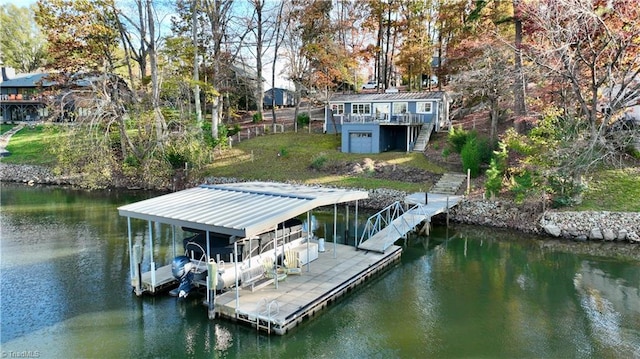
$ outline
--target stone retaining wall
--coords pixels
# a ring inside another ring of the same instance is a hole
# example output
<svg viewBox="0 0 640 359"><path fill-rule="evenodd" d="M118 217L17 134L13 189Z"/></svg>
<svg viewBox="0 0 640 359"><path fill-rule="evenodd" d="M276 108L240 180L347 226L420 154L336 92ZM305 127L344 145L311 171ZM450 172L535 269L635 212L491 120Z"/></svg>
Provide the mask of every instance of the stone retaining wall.
<svg viewBox="0 0 640 359"><path fill-rule="evenodd" d="M605 211L557 212L546 212L539 221L540 226L544 232L554 237L559 237L572 239L580 241L592 240L601 241L626 241L634 243L640 243L640 212L609 212Z"/></svg>
<svg viewBox="0 0 640 359"><path fill-rule="evenodd" d="M544 212L539 208L529 208L509 202L464 199L450 214L450 219L457 222L485 226L515 229L529 233L533 233L581 241L591 240L596 241L622 241L640 244L640 212L577 211L560 211L548 210Z"/></svg>
<svg viewBox="0 0 640 359"><path fill-rule="evenodd" d="M496 201L463 199L450 213L450 219L455 222L485 226L513 229L528 233L539 234L582 241L590 240L599 241L622 241L640 244L640 212L603 212L589 211L581 212L559 211L544 211L531 205L527 206L517 205L508 201ZM55 176L50 169L40 166L18 165L0 163L0 181L34 184L63 185L77 185L77 179L67 178ZM386 189L369 190L370 199L359 201L359 206L366 209L379 210L396 201L404 199L408 193L401 191ZM206 178L206 183L215 184L238 182L235 178L213 178Z"/></svg>

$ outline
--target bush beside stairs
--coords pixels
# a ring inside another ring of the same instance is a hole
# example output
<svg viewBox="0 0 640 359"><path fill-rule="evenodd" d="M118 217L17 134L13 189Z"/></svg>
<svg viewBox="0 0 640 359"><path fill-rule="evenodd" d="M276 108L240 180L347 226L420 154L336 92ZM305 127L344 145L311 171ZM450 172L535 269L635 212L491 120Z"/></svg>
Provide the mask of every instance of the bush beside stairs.
<svg viewBox="0 0 640 359"><path fill-rule="evenodd" d="M459 191L463 184L466 180L467 176L461 173L444 173L435 185L430 189L430 193L446 194L455 195Z"/></svg>

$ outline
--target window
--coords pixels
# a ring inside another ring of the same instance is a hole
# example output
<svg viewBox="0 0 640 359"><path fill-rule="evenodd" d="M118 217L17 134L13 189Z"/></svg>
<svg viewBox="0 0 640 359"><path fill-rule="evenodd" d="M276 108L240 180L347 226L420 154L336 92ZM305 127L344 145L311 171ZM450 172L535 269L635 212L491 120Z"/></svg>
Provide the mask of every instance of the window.
<svg viewBox="0 0 640 359"><path fill-rule="evenodd" d="M375 103L373 106L374 113L376 118L381 119L387 118L389 114L389 110L390 106L389 103Z"/></svg>
<svg viewBox="0 0 640 359"><path fill-rule="evenodd" d="M354 103L352 106L352 113L355 114L371 114L371 105L368 103Z"/></svg>
<svg viewBox="0 0 640 359"><path fill-rule="evenodd" d="M350 134L351 138L371 138L372 136L373 135L369 132L353 132L351 133Z"/></svg>
<svg viewBox="0 0 640 359"><path fill-rule="evenodd" d="M334 115L343 115L344 113L344 104L332 104L332 111Z"/></svg>
<svg viewBox="0 0 640 359"><path fill-rule="evenodd" d="M416 111L419 113L432 113L432 102L418 102L416 107Z"/></svg>
<svg viewBox="0 0 640 359"><path fill-rule="evenodd" d="M397 115L398 114L403 114L407 112L408 108L408 103L406 102L395 102L397 103L393 103L393 114Z"/></svg>

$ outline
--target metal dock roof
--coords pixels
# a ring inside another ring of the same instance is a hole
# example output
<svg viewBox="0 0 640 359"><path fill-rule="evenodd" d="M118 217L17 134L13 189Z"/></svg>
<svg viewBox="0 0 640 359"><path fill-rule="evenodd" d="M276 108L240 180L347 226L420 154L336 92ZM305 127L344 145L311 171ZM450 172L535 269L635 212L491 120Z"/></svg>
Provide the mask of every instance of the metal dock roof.
<svg viewBox="0 0 640 359"><path fill-rule="evenodd" d="M368 192L364 191L317 187L270 182L243 182L217 185L204 185L118 207L119 215L124 216L235 236L239 239L255 236L270 230L286 220L308 212L318 207L349 202L368 198Z"/></svg>

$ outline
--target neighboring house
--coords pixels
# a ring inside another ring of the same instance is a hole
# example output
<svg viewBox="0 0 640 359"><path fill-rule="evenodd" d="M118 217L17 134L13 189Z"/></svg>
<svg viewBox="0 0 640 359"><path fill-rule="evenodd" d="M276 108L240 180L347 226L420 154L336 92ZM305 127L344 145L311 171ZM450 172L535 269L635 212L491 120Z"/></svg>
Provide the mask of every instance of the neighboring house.
<svg viewBox="0 0 640 359"><path fill-rule="evenodd" d="M54 84L46 79L48 74L44 73L38 73L16 74L13 68L1 67L0 90L0 121L23 121L40 120L48 117L46 99L42 91Z"/></svg>
<svg viewBox="0 0 640 359"><path fill-rule="evenodd" d="M409 151L416 150L423 150L432 131L440 131L448 128L450 124L449 117L449 97L444 91L435 92L407 92L372 94L335 94L330 100L328 106L325 110L325 122L324 129L326 133L340 133L342 137L341 148L343 153L377 153L395 150Z"/></svg>
<svg viewBox="0 0 640 359"><path fill-rule="evenodd" d="M291 107L295 106L295 92L287 89L281 88L273 88L265 91L264 95L263 108L270 108L274 103L276 107ZM271 101L275 100L275 102Z"/></svg>

